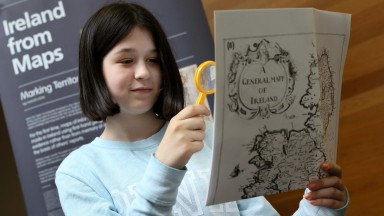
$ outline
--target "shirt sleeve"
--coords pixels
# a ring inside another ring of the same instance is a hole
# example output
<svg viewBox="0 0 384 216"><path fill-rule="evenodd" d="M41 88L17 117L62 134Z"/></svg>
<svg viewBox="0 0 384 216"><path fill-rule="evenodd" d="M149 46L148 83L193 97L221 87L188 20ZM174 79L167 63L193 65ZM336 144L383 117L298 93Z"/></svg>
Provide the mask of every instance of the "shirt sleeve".
<svg viewBox="0 0 384 216"><path fill-rule="evenodd" d="M349 194L347 191L347 201L345 205L341 208L337 209L326 208L326 207L315 206L309 203L309 201L303 198L300 202L299 207L299 209L292 215L295 216L304 216L308 215L319 216L341 216L345 215L347 208L349 204ZM305 193L309 193L310 191L311 190L307 189L306 188Z"/></svg>
<svg viewBox="0 0 384 216"><path fill-rule="evenodd" d="M179 186L187 170L180 170L169 167L163 164L152 155L147 167L141 180L136 187L136 197L132 202L128 211L128 215L171 215L173 205L175 204ZM120 215L111 198L107 190L103 189L103 184L97 182L97 179L85 181L62 170L57 170L55 182L58 189L61 206L65 214L69 216L76 215L116 216Z"/></svg>
<svg viewBox="0 0 384 216"><path fill-rule="evenodd" d="M179 187L184 176L187 171L186 169L182 170L177 169L167 166L159 161L152 155L142 180L139 183L136 189L137 194L136 198L132 203L130 211L130 215L171 215L172 207L175 205Z"/></svg>

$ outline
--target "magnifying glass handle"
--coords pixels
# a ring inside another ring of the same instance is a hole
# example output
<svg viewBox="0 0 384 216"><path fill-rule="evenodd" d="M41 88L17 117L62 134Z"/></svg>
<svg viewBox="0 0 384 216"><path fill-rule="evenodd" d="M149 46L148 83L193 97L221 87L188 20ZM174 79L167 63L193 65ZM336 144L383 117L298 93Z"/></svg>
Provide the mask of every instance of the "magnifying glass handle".
<svg viewBox="0 0 384 216"><path fill-rule="evenodd" d="M201 92L200 92L196 101L196 105L197 104L203 105L206 99L206 94L205 94Z"/></svg>

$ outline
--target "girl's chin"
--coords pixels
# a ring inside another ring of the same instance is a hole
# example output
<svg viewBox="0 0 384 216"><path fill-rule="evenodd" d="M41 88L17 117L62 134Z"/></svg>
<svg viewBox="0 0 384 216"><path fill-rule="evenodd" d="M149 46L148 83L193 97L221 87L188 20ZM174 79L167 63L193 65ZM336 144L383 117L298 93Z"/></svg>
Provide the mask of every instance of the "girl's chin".
<svg viewBox="0 0 384 216"><path fill-rule="evenodd" d="M120 106L120 112L123 113L133 115L137 115L150 114L154 114L153 109L152 111L152 106L148 106L142 107L144 106L139 106L137 107L131 107L128 109L122 109Z"/></svg>

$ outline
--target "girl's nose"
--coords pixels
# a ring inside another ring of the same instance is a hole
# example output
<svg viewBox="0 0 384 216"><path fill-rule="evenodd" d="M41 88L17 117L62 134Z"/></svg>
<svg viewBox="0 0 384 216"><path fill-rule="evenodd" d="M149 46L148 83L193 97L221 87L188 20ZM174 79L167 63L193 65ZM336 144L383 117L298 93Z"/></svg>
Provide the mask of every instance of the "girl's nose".
<svg viewBox="0 0 384 216"><path fill-rule="evenodd" d="M145 79L149 78L150 74L149 68L147 66L144 61L140 61L135 69L135 79Z"/></svg>

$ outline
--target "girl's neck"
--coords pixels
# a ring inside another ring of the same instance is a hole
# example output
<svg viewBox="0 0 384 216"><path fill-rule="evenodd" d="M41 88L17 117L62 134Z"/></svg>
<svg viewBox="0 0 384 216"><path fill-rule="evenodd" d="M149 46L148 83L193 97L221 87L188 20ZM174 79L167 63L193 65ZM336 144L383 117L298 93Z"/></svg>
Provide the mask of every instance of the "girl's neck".
<svg viewBox="0 0 384 216"><path fill-rule="evenodd" d="M136 141L145 139L151 136L156 133L161 129L164 124L164 120L156 116L154 113L150 112L142 115L124 115L120 113L110 117L106 118L106 125L104 130L100 137L104 139L118 141Z"/></svg>

